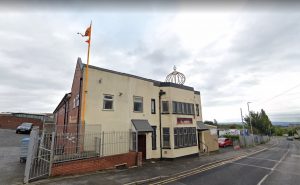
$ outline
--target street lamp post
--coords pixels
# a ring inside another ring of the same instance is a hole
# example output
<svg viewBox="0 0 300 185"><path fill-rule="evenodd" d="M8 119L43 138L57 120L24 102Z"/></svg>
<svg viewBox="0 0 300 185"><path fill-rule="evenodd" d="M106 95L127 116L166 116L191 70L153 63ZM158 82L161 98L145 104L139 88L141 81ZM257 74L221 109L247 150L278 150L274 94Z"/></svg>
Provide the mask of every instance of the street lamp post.
<svg viewBox="0 0 300 185"><path fill-rule="evenodd" d="M252 122L252 117L250 113L250 111L249 104L253 102L247 102L248 109L249 119L251 131L252 135L253 145L255 145L254 138L253 130L251 120Z"/></svg>

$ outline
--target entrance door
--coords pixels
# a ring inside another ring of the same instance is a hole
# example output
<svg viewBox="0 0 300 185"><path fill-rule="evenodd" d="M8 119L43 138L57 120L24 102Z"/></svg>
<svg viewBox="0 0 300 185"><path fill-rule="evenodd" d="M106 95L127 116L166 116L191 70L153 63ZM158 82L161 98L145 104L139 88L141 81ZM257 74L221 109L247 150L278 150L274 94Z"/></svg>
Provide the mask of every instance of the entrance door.
<svg viewBox="0 0 300 185"><path fill-rule="evenodd" d="M140 134L142 135L138 135L138 152L142 152L142 159L145 160L146 158L146 134Z"/></svg>

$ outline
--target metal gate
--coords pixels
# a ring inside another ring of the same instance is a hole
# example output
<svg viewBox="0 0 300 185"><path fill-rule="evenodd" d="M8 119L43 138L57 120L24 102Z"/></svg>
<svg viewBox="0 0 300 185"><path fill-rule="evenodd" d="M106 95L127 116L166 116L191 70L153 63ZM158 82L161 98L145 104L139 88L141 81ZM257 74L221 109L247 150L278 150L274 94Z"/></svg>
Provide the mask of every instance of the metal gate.
<svg viewBox="0 0 300 185"><path fill-rule="evenodd" d="M40 138L39 135L39 130L40 129L36 128L31 131L27 157L25 169L24 179L24 183L27 183L44 177L48 177L50 175L53 155L53 151L55 132L51 133L44 133L44 131Z"/></svg>

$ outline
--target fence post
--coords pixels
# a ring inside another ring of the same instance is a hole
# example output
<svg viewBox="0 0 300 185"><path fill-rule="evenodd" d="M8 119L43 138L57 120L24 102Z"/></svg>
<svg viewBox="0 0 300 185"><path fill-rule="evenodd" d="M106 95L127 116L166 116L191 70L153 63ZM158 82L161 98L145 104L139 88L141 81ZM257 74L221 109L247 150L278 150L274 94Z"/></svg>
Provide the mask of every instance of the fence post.
<svg viewBox="0 0 300 185"><path fill-rule="evenodd" d="M132 139L131 141L132 134L131 133L131 129L129 129L129 133L128 137L129 135L128 139L129 143L128 141L129 145L129 151L128 149L129 153L132 149L131 143Z"/></svg>
<svg viewBox="0 0 300 185"><path fill-rule="evenodd" d="M38 143L38 134L39 130L35 128L31 131L30 135L30 139L29 143L27 156L25 169L24 176L24 183L28 183L29 181L30 174L31 168L33 161L34 156L36 151L35 148Z"/></svg>
<svg viewBox="0 0 300 185"><path fill-rule="evenodd" d="M51 171L53 162L54 154L54 146L56 134L55 132L52 132L51 145L50 153L49 168L49 176L51 176Z"/></svg>
<svg viewBox="0 0 300 185"><path fill-rule="evenodd" d="M102 133L102 158L104 155L104 130Z"/></svg>

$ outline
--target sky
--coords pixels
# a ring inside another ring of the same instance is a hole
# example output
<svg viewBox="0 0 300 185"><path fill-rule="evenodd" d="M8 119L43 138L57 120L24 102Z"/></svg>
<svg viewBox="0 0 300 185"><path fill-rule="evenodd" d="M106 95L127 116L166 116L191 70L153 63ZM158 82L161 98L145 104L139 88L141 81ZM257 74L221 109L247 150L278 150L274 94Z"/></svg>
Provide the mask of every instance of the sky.
<svg viewBox="0 0 300 185"><path fill-rule="evenodd" d="M89 5L81 3L69 4L65 2L60 4L56 1L52 4L40 4L4 3L0 8L0 112L30 112L34 113L53 112L65 93L70 91L77 58L81 57L85 64L87 55L87 45L77 32L84 32L92 19L92 39L90 64L101 67L157 80L164 81L175 65L178 71L186 75L185 85L190 86L201 92L203 120L211 120L215 119L219 122L241 122L240 107L245 117L248 113L247 102L253 102L249 104L250 111L258 111L264 109L272 121L300 121L300 46L300 13L298 4L263 4L254 5L244 1L228 4L198 4L194 3L186 4L178 2L171 4L159 4L156 0L152 3L133 5L133 3L125 4L96 3L92 1Z"/></svg>

